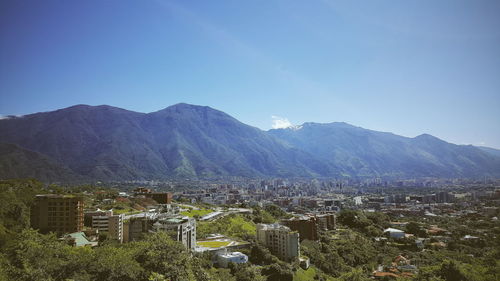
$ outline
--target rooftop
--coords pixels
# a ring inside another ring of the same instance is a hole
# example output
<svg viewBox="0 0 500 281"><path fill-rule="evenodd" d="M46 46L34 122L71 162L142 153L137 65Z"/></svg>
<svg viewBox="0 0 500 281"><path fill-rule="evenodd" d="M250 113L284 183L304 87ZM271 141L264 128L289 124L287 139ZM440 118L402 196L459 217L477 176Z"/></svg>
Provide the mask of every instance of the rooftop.
<svg viewBox="0 0 500 281"><path fill-rule="evenodd" d="M39 194L35 196L37 197L35 198L55 198L53 199L62 198L77 198L77 197L73 195L69 195L53 194Z"/></svg>
<svg viewBox="0 0 500 281"><path fill-rule="evenodd" d="M240 252L226 252L228 253L219 254L219 256L226 258L231 258L243 256L247 256L246 255Z"/></svg>
<svg viewBox="0 0 500 281"><path fill-rule="evenodd" d="M290 231L292 230L288 227L277 223L272 223L274 224L259 224L263 230L277 230Z"/></svg>
<svg viewBox="0 0 500 281"><path fill-rule="evenodd" d="M83 246L95 246L99 243L90 241L84 233L85 232L74 232L76 233L72 233L65 235L65 238L69 238L74 240L75 244L76 247Z"/></svg>
<svg viewBox="0 0 500 281"><path fill-rule="evenodd" d="M398 232L403 233L404 231L398 229L392 228L388 228L383 231L385 232Z"/></svg>

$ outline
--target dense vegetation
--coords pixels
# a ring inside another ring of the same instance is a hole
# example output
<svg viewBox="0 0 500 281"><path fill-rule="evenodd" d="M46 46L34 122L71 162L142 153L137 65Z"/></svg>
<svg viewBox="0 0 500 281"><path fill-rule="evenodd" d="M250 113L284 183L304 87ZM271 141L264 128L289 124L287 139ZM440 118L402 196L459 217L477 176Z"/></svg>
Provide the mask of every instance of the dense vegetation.
<svg viewBox="0 0 500 281"><path fill-rule="evenodd" d="M192 257L180 243L173 241L165 232L160 232L147 236L145 240L120 245L111 243L93 249L86 247L75 248L60 242L52 235L43 235L33 230L25 229L5 246L3 253L3 273L5 280L147 280L153 276L158 280L210 280L202 268L200 260L196 257Z"/></svg>
<svg viewBox="0 0 500 281"><path fill-rule="evenodd" d="M500 224L476 213L454 218L428 217L408 217L403 219L408 220L405 230L418 236L429 237L431 243L421 249L416 246L414 238L398 240L375 240L394 218L384 214L347 210L341 212L338 217L339 228L335 231L321 232L319 241L302 241L301 254L310 258L312 266L308 270L300 269L298 261L288 262L281 261L261 245L255 243L255 225L262 222L271 223L289 216L274 204L261 208L255 208L253 214L231 214L210 222L199 222L198 227L198 238L213 232L250 242L250 247L241 250L249 256L250 263L241 265L231 264L228 269L213 267L210 255L189 253L180 243L173 241L167 233L155 233L148 235L141 241L122 244L107 241L94 248L83 247L79 248L72 247L61 241L53 234L43 235L29 228L29 209L35 194L52 192L59 193L75 193L84 196L91 203L117 194L115 190L105 189L87 193L96 187L63 188L55 186L46 186L34 180L0 181L0 272L0 280L173 280L276 281L329 280L356 281L371 280L369 276L378 265L388 265L399 255L405 256L418 266L418 272L411 278L400 280L443 281L479 281L500 280ZM424 231L431 225L438 225L451 234L447 243L441 245ZM468 233L479 238L469 241L461 238ZM113 202L127 206L138 202Z"/></svg>

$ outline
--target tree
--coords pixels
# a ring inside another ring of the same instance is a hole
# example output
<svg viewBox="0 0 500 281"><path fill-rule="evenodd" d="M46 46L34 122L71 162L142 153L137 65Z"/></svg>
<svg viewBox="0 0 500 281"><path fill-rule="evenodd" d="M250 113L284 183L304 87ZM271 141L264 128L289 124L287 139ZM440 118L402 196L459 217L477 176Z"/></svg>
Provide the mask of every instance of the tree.
<svg viewBox="0 0 500 281"><path fill-rule="evenodd" d="M268 249L263 246L259 244L254 244L251 249L250 257L250 261L255 264L264 265L271 264L279 262L279 259L273 255L271 253Z"/></svg>
<svg viewBox="0 0 500 281"><path fill-rule="evenodd" d="M372 280L368 277L366 275L362 270L361 268L354 268L356 269L352 269L350 272L342 274L339 278L340 281L368 281Z"/></svg>
<svg viewBox="0 0 500 281"><path fill-rule="evenodd" d="M176 281L190 280L209 281L209 276L202 267L197 257L191 257L190 254L183 245L179 242L172 240L168 234L163 232L157 232L147 236L144 241L129 243L126 247L131 247L135 260L140 263L146 272L149 272L148 276L154 273L164 276L167 280Z"/></svg>
<svg viewBox="0 0 500 281"><path fill-rule="evenodd" d="M269 281L292 281L293 279L293 274L294 276L291 266L288 264L283 262L279 262L264 267L262 271L263 274L268 276L267 279Z"/></svg>
<svg viewBox="0 0 500 281"><path fill-rule="evenodd" d="M266 277L262 275L259 269L253 266L251 266L247 264L243 264L238 266L239 269L235 272L234 271L234 275L237 281L265 281Z"/></svg>
<svg viewBox="0 0 500 281"><path fill-rule="evenodd" d="M462 271L461 272L460 266L457 262L450 260L445 260L441 265L441 267L439 271L439 276L443 278L444 280L449 281L465 281L469 280Z"/></svg>
<svg viewBox="0 0 500 281"><path fill-rule="evenodd" d="M69 278L75 269L71 256L71 247L63 243L59 242L53 234L49 235L43 235L34 230L26 229L19 234L7 247L6 254L10 261L11 266L8 274L15 280L41 280L64 279Z"/></svg>
<svg viewBox="0 0 500 281"><path fill-rule="evenodd" d="M96 248L94 255L94 261L88 269L97 280L114 280L118 281L123 280L137 280L144 276L144 271L140 264L134 259L134 253L131 249L124 247L120 247L111 244L107 246Z"/></svg>
<svg viewBox="0 0 500 281"><path fill-rule="evenodd" d="M0 252L0 280L9 280L8 275L8 271L10 267L10 265L7 258L2 254Z"/></svg>
<svg viewBox="0 0 500 281"><path fill-rule="evenodd" d="M226 281L236 281L236 277L231 274L231 270L226 268L217 268L213 267L209 269L210 277L212 278L209 280L213 281L217 281L221 280Z"/></svg>
<svg viewBox="0 0 500 281"><path fill-rule="evenodd" d="M351 210L344 210L342 211L341 211L338 218L340 223L351 228L360 229L362 229L368 226L372 225L372 221L368 219L367 218L363 213L357 211Z"/></svg>
<svg viewBox="0 0 500 281"><path fill-rule="evenodd" d="M406 226L406 231L409 233L416 235L420 237L426 237L427 235L425 231L421 227L418 223L411 221L413 222L409 222Z"/></svg>
<svg viewBox="0 0 500 281"><path fill-rule="evenodd" d="M252 221L255 223L265 223L269 224L270 223L274 223L276 220L276 218L267 211L259 207L255 207L252 215L253 217Z"/></svg>
<svg viewBox="0 0 500 281"><path fill-rule="evenodd" d="M289 218L291 217L291 215L284 211L278 206L273 204L269 204L265 206L264 210L270 214L270 215L276 219L280 219Z"/></svg>
<svg viewBox="0 0 500 281"><path fill-rule="evenodd" d="M27 179L23 180L0 180L0 247L0 248L5 245L5 243L13 238L18 233L30 226L30 208L36 195L43 192L42 183L35 180Z"/></svg>

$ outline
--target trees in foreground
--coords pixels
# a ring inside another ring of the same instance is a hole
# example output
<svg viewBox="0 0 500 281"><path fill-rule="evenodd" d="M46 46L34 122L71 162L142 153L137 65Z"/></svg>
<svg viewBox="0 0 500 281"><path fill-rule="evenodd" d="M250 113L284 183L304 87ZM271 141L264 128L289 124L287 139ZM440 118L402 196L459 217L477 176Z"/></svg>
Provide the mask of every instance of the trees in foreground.
<svg viewBox="0 0 500 281"><path fill-rule="evenodd" d="M43 235L32 229L25 229L13 240L9 241L4 250L4 254L0 258L1 267L0 276L7 280L135 280L162 279L176 281L192 280L209 281L209 276L201 267L199 259L190 255L183 245L171 239L166 233L160 232L149 235L145 240L121 245L110 244L94 248L83 247L75 248L60 241L53 235Z"/></svg>

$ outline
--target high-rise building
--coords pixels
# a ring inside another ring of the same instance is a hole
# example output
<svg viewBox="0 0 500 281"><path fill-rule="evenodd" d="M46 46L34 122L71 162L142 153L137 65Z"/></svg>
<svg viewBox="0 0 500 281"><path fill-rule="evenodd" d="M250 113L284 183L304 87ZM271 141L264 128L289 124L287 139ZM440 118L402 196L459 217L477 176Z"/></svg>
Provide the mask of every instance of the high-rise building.
<svg viewBox="0 0 500 281"><path fill-rule="evenodd" d="M297 231L293 231L288 227L278 224L257 224L257 240L264 245L275 255L281 259L289 261L300 256L300 251L299 234Z"/></svg>
<svg viewBox="0 0 500 281"><path fill-rule="evenodd" d="M283 220L282 223L289 227L291 230L298 231L300 235L300 239L301 241L306 239L314 241L318 240L318 231L317 218L309 216L305 216L303 217L290 219L288 220Z"/></svg>
<svg viewBox="0 0 500 281"><path fill-rule="evenodd" d="M334 230L336 226L336 218L334 213L326 213L322 214L317 214L305 215L298 218L294 218L282 221L283 224L287 226L292 230L299 232L301 241L306 239L315 241L319 239L318 234L318 230Z"/></svg>
<svg viewBox="0 0 500 281"><path fill-rule="evenodd" d="M84 205L83 200L78 197L66 195L47 194L45 195L36 195L33 206L31 209L31 227L38 230L42 233L55 232L59 234L78 232L83 231L84 221L83 211Z"/></svg>
<svg viewBox="0 0 500 281"><path fill-rule="evenodd" d="M316 214L315 216L317 220L318 224L318 228L324 230L334 230L336 227L336 215L333 213L324 213L322 214Z"/></svg>

